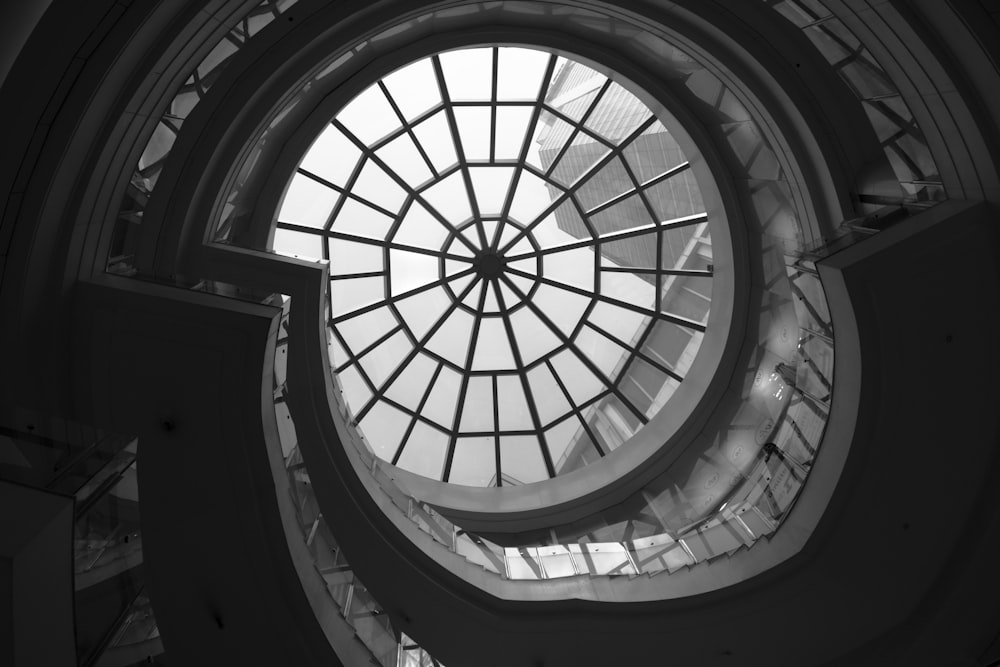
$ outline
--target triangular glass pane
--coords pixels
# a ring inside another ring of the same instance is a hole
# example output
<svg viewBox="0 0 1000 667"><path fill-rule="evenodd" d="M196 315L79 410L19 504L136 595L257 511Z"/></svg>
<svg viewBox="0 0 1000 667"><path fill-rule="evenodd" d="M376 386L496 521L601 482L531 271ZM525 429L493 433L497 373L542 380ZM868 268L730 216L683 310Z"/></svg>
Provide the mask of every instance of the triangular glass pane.
<svg viewBox="0 0 1000 667"><path fill-rule="evenodd" d="M494 401L492 381L492 376L469 376L461 414L460 431L467 433L473 432L494 431Z"/></svg>
<svg viewBox="0 0 1000 667"><path fill-rule="evenodd" d="M451 302L444 289L440 287L436 287L397 302L395 305L401 316L404 324L408 327L415 339L420 340L425 334L445 313Z"/></svg>
<svg viewBox="0 0 1000 667"><path fill-rule="evenodd" d="M391 96L405 118L410 121L442 101L430 58L425 58L399 69L387 76L383 80Z"/></svg>
<svg viewBox="0 0 1000 667"><path fill-rule="evenodd" d="M499 282L500 290L500 294L502 298L502 307L509 309L521 301L521 299L503 282Z"/></svg>
<svg viewBox="0 0 1000 667"><path fill-rule="evenodd" d="M438 280L440 270L437 256L396 249L391 249L389 259L390 287L393 295L400 295Z"/></svg>
<svg viewBox="0 0 1000 667"><path fill-rule="evenodd" d="M513 276L507 276L520 293L522 295L527 295L534 284L534 282L520 276Z"/></svg>
<svg viewBox="0 0 1000 667"><path fill-rule="evenodd" d="M422 476L441 481L449 442L448 435L424 423L418 421L411 432L404 447L397 464L401 468Z"/></svg>
<svg viewBox="0 0 1000 667"><path fill-rule="evenodd" d="M456 236L452 242L448 247L448 253L451 254L469 257L470 259L474 257L474 252L462 239Z"/></svg>
<svg viewBox="0 0 1000 667"><path fill-rule="evenodd" d="M482 223L485 233L487 244L492 247L493 241L495 240L497 228L500 224L498 220L483 220Z"/></svg>
<svg viewBox="0 0 1000 667"><path fill-rule="evenodd" d="M510 218L525 225L530 224L550 205L557 192L550 188L545 181L527 170L523 170L520 174L509 213Z"/></svg>
<svg viewBox="0 0 1000 667"><path fill-rule="evenodd" d="M415 246L419 248L427 248L431 250L440 250L448 236L448 228L443 225L418 201L411 201L395 234L392 238L393 243Z"/></svg>
<svg viewBox="0 0 1000 667"><path fill-rule="evenodd" d="M541 50L514 47L499 47L498 62L497 100L536 100L540 97L542 80L551 55Z"/></svg>
<svg viewBox="0 0 1000 667"><path fill-rule="evenodd" d="M440 174L457 162L457 155L447 119L446 113L442 110L415 126L413 130L418 142L430 159L434 167Z"/></svg>
<svg viewBox="0 0 1000 667"><path fill-rule="evenodd" d="M345 186L348 179L361 155L361 150L336 127L332 125L328 125L312 144L301 164L301 168L312 173L337 186Z"/></svg>
<svg viewBox="0 0 1000 667"><path fill-rule="evenodd" d="M654 221L650 216L648 209L638 194L634 194L589 217L589 219L597 234L601 235L649 226L652 230Z"/></svg>
<svg viewBox="0 0 1000 667"><path fill-rule="evenodd" d="M569 147L551 173L552 178L563 185L567 186L571 185L599 161L607 155L610 150L606 145L599 142L592 136L584 132L580 132L572 141Z"/></svg>
<svg viewBox="0 0 1000 667"><path fill-rule="evenodd" d="M511 324L523 364L528 365L559 347L562 343L559 337L529 308L521 308L510 315Z"/></svg>
<svg viewBox="0 0 1000 667"><path fill-rule="evenodd" d="M468 285L477 278L476 274L470 272L470 274L462 277L453 279L449 281L449 285L456 296L460 298Z"/></svg>
<svg viewBox="0 0 1000 667"><path fill-rule="evenodd" d="M480 235L480 228L478 224L473 223L462 229L461 233L469 243L478 248L481 248L483 244Z"/></svg>
<svg viewBox="0 0 1000 667"><path fill-rule="evenodd" d="M494 288L492 283L488 283L486 289L486 298L484 304L484 312L497 312L499 309L499 303L495 293Z"/></svg>
<svg viewBox="0 0 1000 667"><path fill-rule="evenodd" d="M557 282L590 291L595 289L594 251L590 246L547 254L542 257L542 273L544 277Z"/></svg>
<svg viewBox="0 0 1000 667"><path fill-rule="evenodd" d="M615 157L581 185L575 193L583 211L588 211L618 196L635 188L634 183L625 169L619 157Z"/></svg>
<svg viewBox="0 0 1000 667"><path fill-rule="evenodd" d="M572 408L547 365L543 363L530 370L527 376L533 399L542 424L547 424L564 415Z"/></svg>
<svg viewBox="0 0 1000 667"><path fill-rule="evenodd" d="M493 48L464 49L440 54L439 58L449 96L452 101L489 101L492 97Z"/></svg>
<svg viewBox="0 0 1000 667"><path fill-rule="evenodd" d="M538 261L536 257L529 257L529 258L508 262L507 266L512 269L535 275L537 275ZM515 275L508 276L525 282L528 279Z"/></svg>
<svg viewBox="0 0 1000 667"><path fill-rule="evenodd" d="M445 262L445 276L449 277L467 270L471 269L471 265L467 262L457 260L447 259Z"/></svg>
<svg viewBox="0 0 1000 667"><path fill-rule="evenodd" d="M482 281L477 283L467 295L462 299L462 303L469 308L475 311L478 311L484 284Z"/></svg>
<svg viewBox="0 0 1000 667"><path fill-rule="evenodd" d="M473 317L461 309L454 309L442 325L426 345L427 349L458 366L464 368L466 364L472 328Z"/></svg>
<svg viewBox="0 0 1000 667"><path fill-rule="evenodd" d="M534 436L501 436L500 443L502 485L516 485L532 483L548 479L548 475L538 438Z"/></svg>
<svg viewBox="0 0 1000 667"><path fill-rule="evenodd" d="M504 106L496 108L496 116L495 159L500 160L508 160L519 159L524 146L527 130L533 110L530 106Z"/></svg>
<svg viewBox="0 0 1000 667"><path fill-rule="evenodd" d="M521 230L508 222L507 222L502 225L502 227L499 240L497 246L499 248L504 248L517 234Z"/></svg>
<svg viewBox="0 0 1000 667"><path fill-rule="evenodd" d="M536 292L532 302L564 335L569 336L579 323L592 300L577 294L545 284L541 284Z"/></svg>
<svg viewBox="0 0 1000 667"><path fill-rule="evenodd" d="M455 226L471 217L471 209L468 196L461 173L457 171L423 191L424 198L441 216L453 226Z"/></svg>
<svg viewBox="0 0 1000 667"><path fill-rule="evenodd" d="M486 161L490 159L491 117L490 108L485 106L473 106L471 107L456 107L454 111L459 137L466 161Z"/></svg>
<svg viewBox="0 0 1000 667"><path fill-rule="evenodd" d="M487 370L509 370L515 367L514 359L509 340L502 319L495 317L481 318L473 361L472 370L476 371Z"/></svg>

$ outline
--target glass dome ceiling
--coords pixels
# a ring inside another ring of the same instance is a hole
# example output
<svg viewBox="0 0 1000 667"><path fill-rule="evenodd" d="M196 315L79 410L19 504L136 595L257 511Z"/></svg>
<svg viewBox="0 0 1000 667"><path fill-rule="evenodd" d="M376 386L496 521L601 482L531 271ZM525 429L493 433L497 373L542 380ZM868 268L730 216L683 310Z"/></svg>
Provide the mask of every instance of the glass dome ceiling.
<svg viewBox="0 0 1000 667"><path fill-rule="evenodd" d="M708 320L713 270L708 216L687 159L663 122L618 80L577 61L539 48L493 46L448 51L412 63L375 82L341 109L311 146L289 184L278 215L275 249L330 260L329 329L331 360L344 397L366 442L380 458L425 477L470 486L503 486L537 482L578 469L622 445L666 405L695 358Z"/></svg>

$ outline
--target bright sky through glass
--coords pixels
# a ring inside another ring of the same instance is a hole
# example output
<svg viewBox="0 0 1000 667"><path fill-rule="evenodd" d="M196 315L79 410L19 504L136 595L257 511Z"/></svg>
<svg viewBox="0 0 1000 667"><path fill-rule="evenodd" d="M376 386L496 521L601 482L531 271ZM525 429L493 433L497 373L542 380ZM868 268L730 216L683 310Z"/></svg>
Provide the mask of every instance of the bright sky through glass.
<svg viewBox="0 0 1000 667"><path fill-rule="evenodd" d="M408 65L379 80L347 104L316 139L291 180L278 216L276 251L330 260L330 354L346 401L370 447L382 458L420 475L464 485L491 486L538 482L589 464L625 442L667 402L689 368L702 339L711 299L711 241L701 197L683 153L651 111L621 84L583 64L534 48L482 47L442 53Z"/></svg>

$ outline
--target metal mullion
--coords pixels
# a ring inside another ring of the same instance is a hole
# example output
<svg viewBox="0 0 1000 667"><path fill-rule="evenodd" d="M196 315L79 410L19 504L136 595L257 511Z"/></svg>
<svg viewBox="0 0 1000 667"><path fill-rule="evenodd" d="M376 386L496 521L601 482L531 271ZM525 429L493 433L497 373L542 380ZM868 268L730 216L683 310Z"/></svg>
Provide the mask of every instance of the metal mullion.
<svg viewBox="0 0 1000 667"><path fill-rule="evenodd" d="M418 419L418 415L422 412L424 406L439 375L441 371L442 365L438 364L419 402L414 415L412 417L411 422L390 462L394 465L396 465L405 445L415 426Z"/></svg>
<svg viewBox="0 0 1000 667"><path fill-rule="evenodd" d="M616 144L595 132L590 131L582 126L583 120L575 120L568 116L558 109L548 104L544 104L544 110L570 125L578 126L581 131L587 136L593 139L596 143L600 143L610 149L614 149Z"/></svg>
<svg viewBox="0 0 1000 667"><path fill-rule="evenodd" d="M450 437L443 478L445 482L450 475L451 468L457 441L457 435L464 410L470 375L466 371L462 377L458 398L459 398L453 423L453 428ZM471 369L484 309L487 291L484 286L479 301L477 312L478 316L474 320L469 342L469 347L466 357L465 370ZM439 70L440 66L435 55L434 60Z"/></svg>
<svg viewBox="0 0 1000 667"><path fill-rule="evenodd" d="M349 186L340 187L305 169L300 167L297 172L335 191L343 196L334 208L326 224L331 226L343 205L343 198L349 198L365 205L390 218L395 218L396 214L350 191ZM359 171L365 160L359 160L357 170ZM328 229L331 227L325 226L324 229Z"/></svg>
<svg viewBox="0 0 1000 667"><path fill-rule="evenodd" d="M657 119L652 115L649 120L639 126L617 147L599 160L577 179L581 183L596 174L621 153L623 147L632 141L648 128L651 123ZM534 221L529 224L504 247L500 249L501 254L514 245L522 238L529 233L565 202L573 190L567 190L549 204L550 205L539 214Z"/></svg>
<svg viewBox="0 0 1000 667"><path fill-rule="evenodd" d="M606 243L654 233L661 230L676 229L702 223L707 220L707 213L703 212L658 223L653 223L625 230L605 234L597 237L549 247L508 257L508 261L513 261L581 248L600 243Z"/></svg>
<svg viewBox="0 0 1000 667"><path fill-rule="evenodd" d="M498 107L523 107L534 106L541 103L537 101L517 100L499 100L497 99L492 102ZM465 107L483 106L483 102L472 100L453 100L449 102L451 106L460 108Z"/></svg>
<svg viewBox="0 0 1000 667"><path fill-rule="evenodd" d="M492 378L493 404L494 431L493 435L495 448L495 466L497 483L497 487L502 487L502 477L500 447L499 405L497 376L493 373Z"/></svg>
<svg viewBox="0 0 1000 667"><path fill-rule="evenodd" d="M412 198L417 201L423 206L440 222L447 228L454 229L444 216L424 198L422 193L406 181L392 169L376 154L374 149L368 147L345 126L335 119L333 123L352 142L361 150L363 155L377 165L387 174ZM395 221L400 222L398 214L389 212L379 206L379 210L384 212ZM352 195L371 206L375 206L360 197ZM473 246L469 245L471 250L476 250ZM467 179L467 190L470 183ZM477 208L472 210L476 214Z"/></svg>
<svg viewBox="0 0 1000 667"><path fill-rule="evenodd" d="M439 177L438 173L412 129L412 127L408 122L382 80L378 80L378 84L400 122L406 133L408 135L435 179Z"/></svg>
<svg viewBox="0 0 1000 667"><path fill-rule="evenodd" d="M582 363L616 395L634 411L637 411L616 388L616 383L611 381L577 346L574 342L559 329L540 308L530 301L525 301L536 314L560 339L568 349L572 349ZM512 282L505 277L506 282L517 293L521 293ZM646 417L637 412L637 414L644 423L649 421ZM527 296L522 294L522 299Z"/></svg>
<svg viewBox="0 0 1000 667"><path fill-rule="evenodd" d="M393 382L401 375L403 370L411 363L457 307L459 301L452 301L445 311L419 340L413 335L408 326L401 324L399 328L405 328L405 332L412 343L413 347L396 368L383 383L376 393L382 395ZM477 281L473 280L462 293L463 298L473 287Z"/></svg>
<svg viewBox="0 0 1000 667"><path fill-rule="evenodd" d="M388 304L403 300L442 285L445 283L472 273L476 270L473 266L470 268L446 279L440 279L414 289L396 295L392 295L377 302L360 307L354 310L339 316L331 318L330 324L335 325L359 315L369 312Z"/></svg>
<svg viewBox="0 0 1000 667"><path fill-rule="evenodd" d="M546 359L545 365L555 380L567 401L572 408L566 419L575 417L582 427L587 435L590 439L593 446L602 458L607 454L601 447L590 426L584 418L582 412L585 406L578 406L573 399L561 378L552 365L550 360ZM603 392L596 400L601 396L605 395ZM590 405L591 401L585 404Z"/></svg>
<svg viewBox="0 0 1000 667"><path fill-rule="evenodd" d="M329 239L336 239L387 248L459 261L471 264L474 260L470 257L449 253L445 253L431 249L355 235L349 233L326 230L285 222L277 222L277 228L310 234Z"/></svg>
<svg viewBox="0 0 1000 667"><path fill-rule="evenodd" d="M333 281L360 278L379 277L384 275L385 271L373 271L371 272L366 272L354 274L341 274L329 276L329 280Z"/></svg>
<svg viewBox="0 0 1000 667"><path fill-rule="evenodd" d="M607 78L598 93L591 102L587 109L579 121L571 122L573 129L563 146L550 165L545 175L547 180L550 180L551 174L554 171L555 167L568 150L573 141L579 133L611 84L611 80Z"/></svg>
<svg viewBox="0 0 1000 667"><path fill-rule="evenodd" d="M549 478L557 476L555 470L543 431L541 421L530 385L527 378L527 372L514 332L513 326L510 317L502 292L499 288L499 279L494 279L494 285L501 311L504 324L511 346L518 375L520 379L529 409L529 412L536 430Z"/></svg>
<svg viewBox="0 0 1000 667"><path fill-rule="evenodd" d="M705 270L689 269L691 270L673 269L669 269L661 271L654 269L634 267L602 267L600 271L616 273L625 273L646 274L661 273L665 275L671 275L695 277L712 277L713 272Z"/></svg>
<svg viewBox="0 0 1000 667"><path fill-rule="evenodd" d="M634 350L634 355L655 368L660 371L679 382L683 382L683 377L674 371L640 351L641 347L627 344L619 340L600 326L589 321L585 324L601 335L627 350L630 351ZM646 328L641 340L643 346L652 329L652 324Z"/></svg>
<svg viewBox="0 0 1000 667"><path fill-rule="evenodd" d="M358 363L360 363L362 357L363 357L400 331L403 328L401 323L394 328L387 332L356 354L355 358Z"/></svg>
<svg viewBox="0 0 1000 667"><path fill-rule="evenodd" d="M386 395L381 398L383 402L399 410L415 420L443 433L446 433L446 428L424 416L418 411L413 410Z"/></svg>
<svg viewBox="0 0 1000 667"><path fill-rule="evenodd" d="M508 267L508 271L517 275L580 295L590 299L594 299L648 316L669 321L677 325L703 332L706 330L705 325L670 314L658 312L601 294L592 292L585 289L559 282L540 275L536 276L519 270Z"/></svg>
<svg viewBox="0 0 1000 667"><path fill-rule="evenodd" d="M492 47L492 79L491 102L491 130L489 160L491 164L495 162L496 133L497 117L498 77L498 46Z"/></svg>
<svg viewBox="0 0 1000 667"><path fill-rule="evenodd" d="M449 127L455 147L472 212L480 239L481 248L486 248L487 244L484 228L480 219L480 213L478 203L475 196L464 148L460 138L456 119L440 62L439 55L434 55L431 59L439 89L444 105ZM449 455L453 452L452 446ZM450 455L448 464L450 468Z"/></svg>

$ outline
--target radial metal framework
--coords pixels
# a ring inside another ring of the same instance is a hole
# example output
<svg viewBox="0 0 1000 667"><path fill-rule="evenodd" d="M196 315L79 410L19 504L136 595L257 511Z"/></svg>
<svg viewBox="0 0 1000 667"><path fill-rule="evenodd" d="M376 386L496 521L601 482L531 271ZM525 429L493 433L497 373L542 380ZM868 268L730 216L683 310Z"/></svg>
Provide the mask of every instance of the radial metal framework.
<svg viewBox="0 0 1000 667"><path fill-rule="evenodd" d="M374 83L340 111L312 146L291 181L278 216L276 248L292 253L314 243L331 263L329 309L331 357L346 400L371 448L383 459L434 479L479 486L536 482L588 464L618 444L599 432L597 413L626 437L646 424L682 380L689 363L664 352L657 340L688 339L687 356L696 351L706 324L712 273L706 214L685 158L658 149L670 136L651 110L617 82L578 62L539 49L495 46L440 53L407 66ZM681 290L705 300L705 308L693 313L680 305Z"/></svg>

